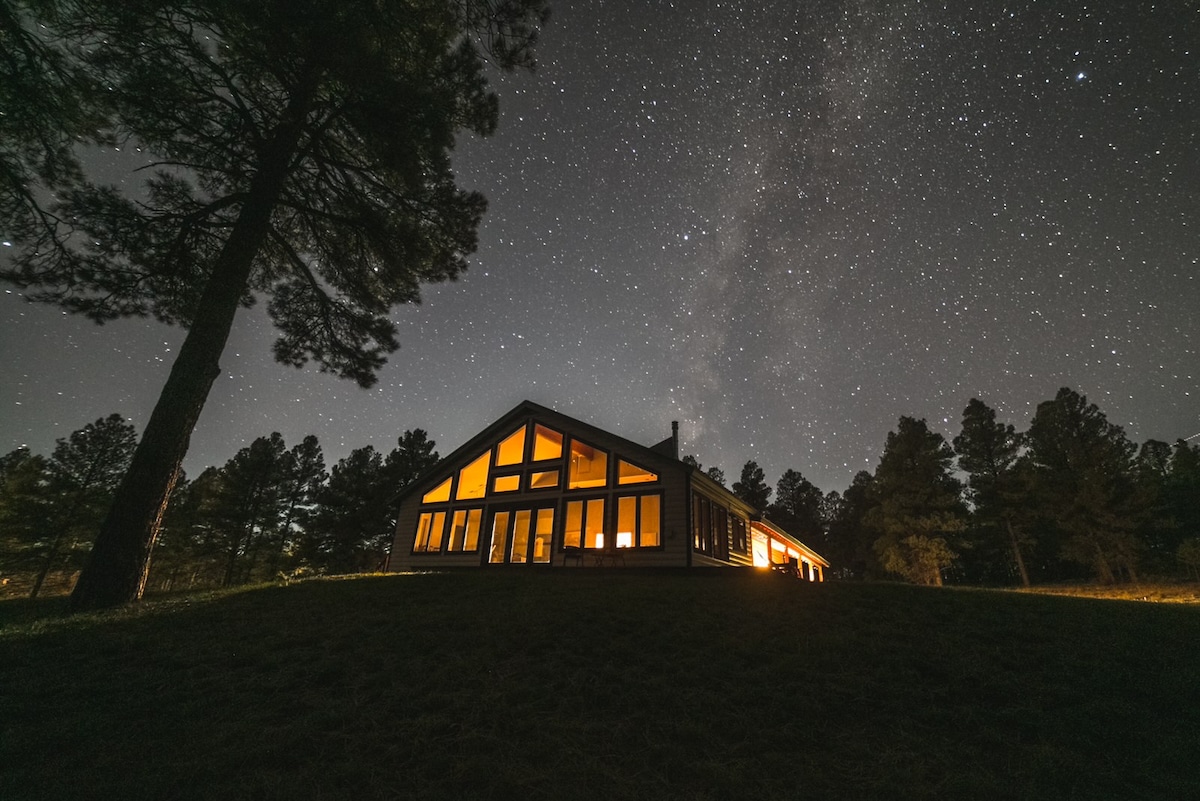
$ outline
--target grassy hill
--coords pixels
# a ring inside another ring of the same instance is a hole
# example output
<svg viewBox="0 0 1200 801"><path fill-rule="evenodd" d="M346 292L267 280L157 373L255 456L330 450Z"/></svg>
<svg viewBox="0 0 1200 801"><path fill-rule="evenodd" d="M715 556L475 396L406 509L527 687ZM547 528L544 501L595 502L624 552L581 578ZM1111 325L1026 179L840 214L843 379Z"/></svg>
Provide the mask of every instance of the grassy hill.
<svg viewBox="0 0 1200 801"><path fill-rule="evenodd" d="M483 573L379 577L328 581L155 602L108 614L63 618L60 603L0 602L0 799L27 798L606 798L1200 798L1200 607L888 585L811 584L747 571L664 575L578 569L539 575Z"/></svg>

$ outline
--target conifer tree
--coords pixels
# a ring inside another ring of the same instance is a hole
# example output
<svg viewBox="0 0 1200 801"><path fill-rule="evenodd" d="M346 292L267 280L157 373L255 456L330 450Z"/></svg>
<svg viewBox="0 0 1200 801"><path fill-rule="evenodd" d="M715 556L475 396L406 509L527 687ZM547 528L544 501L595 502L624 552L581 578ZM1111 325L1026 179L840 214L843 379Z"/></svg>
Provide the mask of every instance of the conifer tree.
<svg viewBox="0 0 1200 801"><path fill-rule="evenodd" d="M32 88L46 92L51 111L12 120L0 116L4 142L27 143L44 135L68 155L81 118L104 120L98 135L143 147L154 169L137 203L111 187L88 185L69 170L50 175L30 153L36 146L0 149L8 190L35 180L57 192L54 204L25 213L37 199L36 187L15 198L12 190L0 197L1 227L13 230L14 256L3 277L29 290L29 296L102 321L130 315L151 316L188 330L137 452L72 596L73 609L99 608L137 599L143 590L157 529L239 307L264 297L280 335L273 350L278 361L298 366L307 362L367 386L398 342L387 312L395 305L418 300L420 282L454 279L465 267L485 205L482 196L457 189L448 156L459 130L489 135L497 123L497 102L485 79L485 58L503 70L531 66L534 42L545 19L545 0L445 0L420 4L341 0L75 0L71 3L30 0L3 6L0 64L27 55L18 48L31 40L49 51L28 56L44 66L63 65L103 92L77 92L66 79ZM71 114L76 102L91 102L95 113Z"/></svg>
<svg viewBox="0 0 1200 801"><path fill-rule="evenodd" d="M944 571L954 560L956 553L950 542L965 528L966 511L961 499L961 485L952 473L953 451L940 434L930 431L925 421L901 416L897 430L888 434L883 455L871 485L872 506L864 522L878 535L872 547L883 569L917 583L942 585Z"/></svg>
<svg viewBox="0 0 1200 801"><path fill-rule="evenodd" d="M1142 511L1132 476L1135 447L1126 437L1122 428L1109 422L1101 410L1077 392L1063 387L1052 400L1039 403L1026 436L1029 457L1036 475L1037 491L1031 498L1063 534L1061 548L1063 557L1091 568L1098 579L1106 583L1113 583L1122 573L1136 581L1140 543L1135 533Z"/></svg>
<svg viewBox="0 0 1200 801"><path fill-rule="evenodd" d="M734 494L752 506L760 510L766 510L772 491L766 482L764 473L755 460L750 460L742 468L740 480L734 483L732 487Z"/></svg>
<svg viewBox="0 0 1200 801"><path fill-rule="evenodd" d="M776 484L775 499L769 509L772 520L779 523L783 528L815 547L823 538L824 521L823 516L824 496L818 488L809 481L798 471L787 469Z"/></svg>
<svg viewBox="0 0 1200 801"><path fill-rule="evenodd" d="M1031 586L1024 553L1031 543L1029 536L1017 520L1020 507L1023 503L1021 488L1021 472L1016 469L1021 439L1012 425L997 422L995 411L977 398L972 398L963 412L962 431L953 441L961 469L968 474L968 495L973 505L972 519L978 526L994 528L1003 534L1023 586Z"/></svg>
<svg viewBox="0 0 1200 801"><path fill-rule="evenodd" d="M70 560L77 547L84 547L104 515L131 461L137 442L134 426L117 413L88 424L58 441L46 465L54 504L48 520L54 530L45 547L42 564L35 578L30 597L37 597L48 574L60 558Z"/></svg>

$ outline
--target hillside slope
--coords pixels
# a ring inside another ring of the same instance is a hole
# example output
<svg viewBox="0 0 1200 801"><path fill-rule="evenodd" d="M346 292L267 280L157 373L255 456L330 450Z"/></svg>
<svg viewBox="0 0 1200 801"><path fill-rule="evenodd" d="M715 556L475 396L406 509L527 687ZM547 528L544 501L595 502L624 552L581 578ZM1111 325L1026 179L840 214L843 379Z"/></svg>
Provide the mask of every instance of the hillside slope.
<svg viewBox="0 0 1200 801"><path fill-rule="evenodd" d="M604 569L534 575L479 573L321 581L143 606L140 610L0 628L0 798L721 798L748 797L1069 798L1200 797L1197 722L1200 718L1200 608L889 585L808 584L773 575L626 574Z"/></svg>

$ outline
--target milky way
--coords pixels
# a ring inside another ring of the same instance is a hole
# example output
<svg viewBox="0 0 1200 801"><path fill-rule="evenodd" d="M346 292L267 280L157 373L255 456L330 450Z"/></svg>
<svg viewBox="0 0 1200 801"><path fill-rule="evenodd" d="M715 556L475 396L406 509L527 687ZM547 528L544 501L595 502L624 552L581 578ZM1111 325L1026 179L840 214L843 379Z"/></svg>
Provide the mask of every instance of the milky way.
<svg viewBox="0 0 1200 801"><path fill-rule="evenodd" d="M664 438L679 419L684 450L735 478L747 459L757 459L771 483L791 467L825 490L843 489L857 470L872 469L899 415L919 416L952 438L968 399L978 396L1019 428L1063 385L1085 394L1136 441L1185 437L1200 432L1200 222L1200 8L1195 3L989 4L972 7L916 2L647 3L629 2L558 3L541 43L537 73L497 76L503 119L494 138L461 140L454 160L462 185L483 191L491 203L470 271L457 283L426 288L424 304L396 310L402 345L371 390L270 362L271 327L257 309L241 315L186 461L190 472L224 461L253 438L278 429L290 444L315 432L332 460L363 444L389 449L404 429L424 427L445 454L526 397L645 444ZM0 296L0 453L22 444L47 453L55 438L114 410L144 424L181 337L179 331L137 320L97 327L21 301L15 290Z"/></svg>

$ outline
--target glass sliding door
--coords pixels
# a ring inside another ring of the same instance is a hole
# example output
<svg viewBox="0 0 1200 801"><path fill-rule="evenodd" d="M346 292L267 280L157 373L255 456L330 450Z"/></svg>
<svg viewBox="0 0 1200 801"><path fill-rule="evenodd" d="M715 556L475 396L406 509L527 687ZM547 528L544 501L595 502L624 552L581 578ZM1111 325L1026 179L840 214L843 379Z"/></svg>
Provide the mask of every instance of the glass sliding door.
<svg viewBox="0 0 1200 801"><path fill-rule="evenodd" d="M494 511L491 515L491 543L485 564L550 564L552 557L552 551L555 510L552 506L520 507Z"/></svg>

